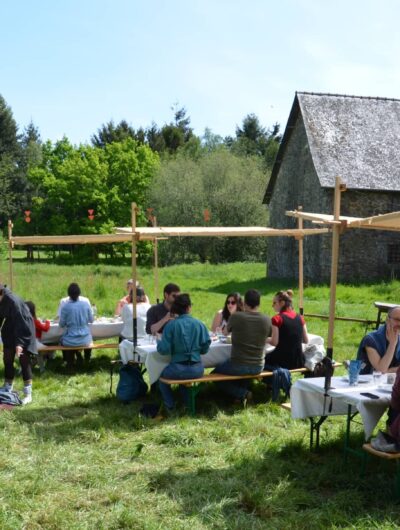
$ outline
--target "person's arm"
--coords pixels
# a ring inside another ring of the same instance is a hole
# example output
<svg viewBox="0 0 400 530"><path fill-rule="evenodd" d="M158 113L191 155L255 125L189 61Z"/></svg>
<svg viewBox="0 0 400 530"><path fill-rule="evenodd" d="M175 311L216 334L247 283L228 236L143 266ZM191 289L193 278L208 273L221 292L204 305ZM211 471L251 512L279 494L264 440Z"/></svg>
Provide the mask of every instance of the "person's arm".
<svg viewBox="0 0 400 530"><path fill-rule="evenodd" d="M38 319L37 319L33 322L35 322L35 327L41 331L47 332L49 330L50 326L50 321L48 320L46 320L43 322Z"/></svg>
<svg viewBox="0 0 400 530"><path fill-rule="evenodd" d="M211 342L210 336L208 331L205 325L203 323L202 328L201 339L200 350L200 354L206 354L209 350L209 349Z"/></svg>
<svg viewBox="0 0 400 530"><path fill-rule="evenodd" d="M272 345L273 346L277 346L277 345L279 342L279 329L277 326L273 325L272 328L272 336L267 338L267 343Z"/></svg>
<svg viewBox="0 0 400 530"><path fill-rule="evenodd" d="M157 343L157 352L161 354L162 355L172 355L172 351L173 349L172 345L173 337L173 326L171 325L167 325L164 329L161 340L160 339Z"/></svg>
<svg viewBox="0 0 400 530"><path fill-rule="evenodd" d="M170 320L173 320L173 317L172 317L170 312L168 312L162 319L155 323L150 326L151 333L152 335L156 335Z"/></svg>
<svg viewBox="0 0 400 530"><path fill-rule="evenodd" d="M67 305L63 305L61 308L59 320L59 326L61 327L65 327L67 323L66 320Z"/></svg>
<svg viewBox="0 0 400 530"><path fill-rule="evenodd" d="M91 306L92 305L88 304L87 309L87 313L88 323L93 323L94 319L93 311Z"/></svg>
<svg viewBox="0 0 400 530"><path fill-rule="evenodd" d="M221 327L222 319L222 311L218 311L215 315L211 326L211 331L215 333L217 329L217 328Z"/></svg>
<svg viewBox="0 0 400 530"><path fill-rule="evenodd" d="M374 370L379 371L383 373L390 372L397 372L397 367L389 368L395 354L398 342L399 335L397 331L393 327L389 320L388 320L386 325L388 344L386 351L382 357L381 357L376 349L370 346L366 346L365 349L370 363Z"/></svg>
<svg viewBox="0 0 400 530"><path fill-rule="evenodd" d="M304 322L303 329L302 341L304 344L308 344L309 340L306 324Z"/></svg>

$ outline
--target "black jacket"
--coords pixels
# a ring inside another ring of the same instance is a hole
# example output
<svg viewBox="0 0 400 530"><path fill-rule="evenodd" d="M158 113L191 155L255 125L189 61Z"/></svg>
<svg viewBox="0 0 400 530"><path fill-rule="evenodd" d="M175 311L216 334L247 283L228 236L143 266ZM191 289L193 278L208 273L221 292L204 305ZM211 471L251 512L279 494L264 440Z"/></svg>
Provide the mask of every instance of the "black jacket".
<svg viewBox="0 0 400 530"><path fill-rule="evenodd" d="M29 352L36 354L37 352L34 323L28 307L22 299L14 294L7 288L5 288L3 297L0 303L0 315L1 335L2 340L5 347L14 349L16 346L20 346Z"/></svg>

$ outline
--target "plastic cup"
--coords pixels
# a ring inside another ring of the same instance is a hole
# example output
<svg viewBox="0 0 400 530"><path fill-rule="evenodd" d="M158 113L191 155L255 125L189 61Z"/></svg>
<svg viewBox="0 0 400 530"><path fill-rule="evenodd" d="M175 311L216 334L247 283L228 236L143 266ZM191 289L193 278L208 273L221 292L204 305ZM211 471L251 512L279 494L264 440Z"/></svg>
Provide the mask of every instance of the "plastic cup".
<svg viewBox="0 0 400 530"><path fill-rule="evenodd" d="M351 360L349 364L348 372L349 376L349 384L350 386L354 386L358 385L360 367L361 363L357 360Z"/></svg>
<svg viewBox="0 0 400 530"><path fill-rule="evenodd" d="M378 386L379 385L381 381L382 373L379 371L374 370L373 373L373 381L374 385Z"/></svg>

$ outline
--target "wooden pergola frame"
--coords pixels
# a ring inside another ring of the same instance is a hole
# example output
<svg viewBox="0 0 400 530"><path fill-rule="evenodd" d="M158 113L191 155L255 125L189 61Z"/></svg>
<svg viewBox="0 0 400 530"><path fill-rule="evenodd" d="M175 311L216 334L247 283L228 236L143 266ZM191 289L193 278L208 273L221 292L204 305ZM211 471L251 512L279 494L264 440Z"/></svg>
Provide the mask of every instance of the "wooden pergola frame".
<svg viewBox="0 0 400 530"><path fill-rule="evenodd" d="M298 222L298 229L276 229L265 227L160 227L154 222L152 227L137 227L136 223L138 206L132 202L131 216L132 226L115 228L116 234L74 235L40 236L13 236L12 231L13 226L11 221L8 222L9 264L9 280L11 288L13 288L13 264L12 253L14 246L45 245L96 244L130 242L132 249L132 279L135 286L137 278L136 247L139 241L152 241L154 246L155 281L156 299L158 299L158 240L168 237L295 237L299 242L299 298L300 312L303 313L303 240L305 236L327 233L332 229L329 227L304 229L302 218ZM133 295L133 320L134 324L133 336L134 347L136 350L137 340L137 318L136 297Z"/></svg>
<svg viewBox="0 0 400 530"><path fill-rule="evenodd" d="M333 345L336 299L336 292L337 278L340 236L345 230L353 228L360 229L368 229L392 231L400 231L400 212L394 212L363 218L359 218L340 215L341 199L341 193L346 192L346 186L342 181L340 177L336 177L335 181L334 200L334 210L333 215L304 212L301 210L287 211L286 215L296 218L300 223L300 219L310 221L315 224L332 227L332 245L331 266L330 289L329 318L328 334L327 353L331 359L333 356Z"/></svg>

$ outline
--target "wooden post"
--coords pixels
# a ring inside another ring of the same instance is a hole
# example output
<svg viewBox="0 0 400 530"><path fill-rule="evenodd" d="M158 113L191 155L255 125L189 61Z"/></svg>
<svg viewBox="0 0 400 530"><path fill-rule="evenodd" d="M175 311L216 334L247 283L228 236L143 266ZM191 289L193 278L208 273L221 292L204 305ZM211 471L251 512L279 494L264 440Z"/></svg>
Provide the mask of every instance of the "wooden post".
<svg viewBox="0 0 400 530"><path fill-rule="evenodd" d="M133 346L134 354L136 353L137 341L137 304L136 295L137 273L137 262L136 258L137 246L136 223L137 206L136 203L132 203L131 207L132 237L132 276L133 284L132 295L133 317Z"/></svg>
<svg viewBox="0 0 400 530"><path fill-rule="evenodd" d="M333 225L332 234L332 244L331 267L330 292L329 317L327 351L327 355L331 360L333 357L333 347L334 325L335 319L336 297L337 273L338 269L339 247L339 240L341 229L341 225L337 223ZM335 181L334 202L334 221L339 221L341 200L341 192L345 190L345 186L342 185L340 177L336 177Z"/></svg>
<svg viewBox="0 0 400 530"><path fill-rule="evenodd" d="M158 264L158 241L156 237L154 240L153 248L154 254L154 286L156 303L159 303L159 285ZM155 228L157 225L157 219L154 215L153 224Z"/></svg>
<svg viewBox="0 0 400 530"><path fill-rule="evenodd" d="M12 252L13 248L12 237L12 232L13 224L11 220L8 220L8 235L9 257L9 286L12 291L13 289L13 259Z"/></svg>
<svg viewBox="0 0 400 530"><path fill-rule="evenodd" d="M299 286L299 311L300 315L304 315L304 305L303 301L304 283L303 260L303 236L299 236L298 240L299 244L299 280L298 278ZM303 219L298 217L298 229L303 229ZM300 211L302 210L302 206L298 206L298 210Z"/></svg>

